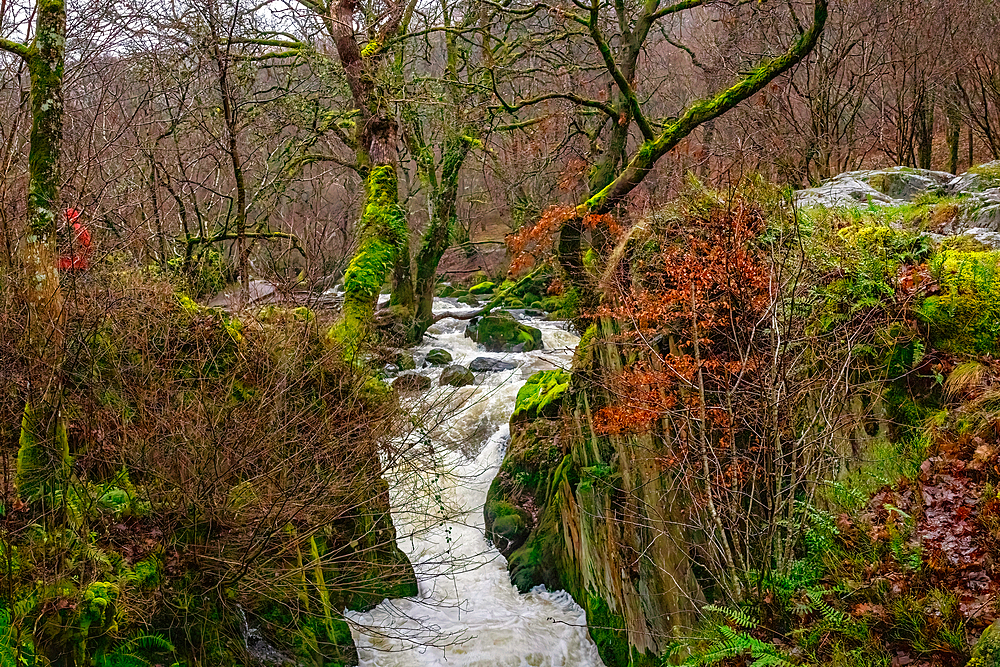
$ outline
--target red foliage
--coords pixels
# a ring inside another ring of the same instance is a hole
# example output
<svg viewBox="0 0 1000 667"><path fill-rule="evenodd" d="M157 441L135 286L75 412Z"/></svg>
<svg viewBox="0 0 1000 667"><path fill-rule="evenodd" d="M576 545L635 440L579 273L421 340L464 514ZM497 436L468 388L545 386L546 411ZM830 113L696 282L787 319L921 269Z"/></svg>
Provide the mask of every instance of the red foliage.
<svg viewBox="0 0 1000 667"><path fill-rule="evenodd" d="M505 240L512 257L509 273L509 277L515 277L532 267L552 253L559 231L565 223L577 217L576 207L564 205L554 205L547 208L537 222L532 225L526 225L516 232L507 236ZM584 229L592 230L602 226L612 238L621 234L621 228L611 214L587 214L581 221Z"/></svg>
<svg viewBox="0 0 1000 667"><path fill-rule="evenodd" d="M597 314L631 326L628 335L636 344L648 346L648 340L669 340L669 350L663 353L650 346L652 364L638 364L607 380L608 389L620 399L596 412L594 420L597 431L604 434L643 431L656 421L682 409L688 414L701 415L701 390L706 391L705 421L716 447L732 441L729 411L713 405L713 396L723 395L726 388L760 367L760 360L744 337L753 331L771 303L771 268L752 243L763 229L764 219L756 209L738 202L731 210L718 210L690 225L681 242L672 242L636 263L641 278L632 282L604 302ZM744 479L749 471L733 461L720 470L720 484L727 485ZM678 433L677 441L693 436L682 428Z"/></svg>
<svg viewBox="0 0 1000 667"><path fill-rule="evenodd" d="M543 254L551 251L556 235L564 223L576 215L575 207L570 206L554 205L547 208L537 222L532 225L525 225L518 232L508 235L505 239L512 258L509 274L512 278L533 267Z"/></svg>

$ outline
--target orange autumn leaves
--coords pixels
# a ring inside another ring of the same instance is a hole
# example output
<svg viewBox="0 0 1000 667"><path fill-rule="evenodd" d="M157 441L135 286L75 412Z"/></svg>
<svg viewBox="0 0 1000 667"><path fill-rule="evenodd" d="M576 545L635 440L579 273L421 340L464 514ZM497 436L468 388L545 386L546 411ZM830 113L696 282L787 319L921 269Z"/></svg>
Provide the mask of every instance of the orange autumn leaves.
<svg viewBox="0 0 1000 667"><path fill-rule="evenodd" d="M515 233L507 236L506 241L512 259L509 271L509 276L516 276L531 268L551 254L559 232L563 225L579 217L576 208L568 205L554 205L547 208L534 224L524 226ZM593 230L601 226L610 236L617 236L622 231L611 214L587 214L579 221L584 229Z"/></svg>
<svg viewBox="0 0 1000 667"><path fill-rule="evenodd" d="M701 399L698 374L706 392L705 419L716 443L729 439L729 412L711 403L747 374L755 371L761 362L746 339L772 303L772 276L770 267L754 244L765 224L758 210L736 201L731 209L719 209L702 218L687 222L683 236L664 239L659 248L632 261L635 268L630 284L604 300L597 314L619 322L629 343L649 348L648 362L639 363L606 380L609 393L618 399L597 411L593 419L597 432L604 434L644 431L656 421L672 415L701 418Z"/></svg>

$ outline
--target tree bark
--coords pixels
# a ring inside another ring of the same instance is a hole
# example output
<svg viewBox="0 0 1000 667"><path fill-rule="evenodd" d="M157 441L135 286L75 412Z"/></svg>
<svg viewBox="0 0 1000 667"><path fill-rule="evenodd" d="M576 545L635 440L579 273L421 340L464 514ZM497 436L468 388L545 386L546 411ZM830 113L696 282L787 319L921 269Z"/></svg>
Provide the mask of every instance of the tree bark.
<svg viewBox="0 0 1000 667"><path fill-rule="evenodd" d="M63 133L63 85L66 21L64 0L39 0L36 6L36 36L31 46L0 40L0 47L23 58L30 73L32 123L30 135L26 233L23 258L25 299L29 308L28 338L38 358L50 374L37 402L27 401L21 426L16 481L20 495L36 500L64 485L69 475L69 458L65 420L60 411L61 387L59 376L65 321L63 298L59 280L56 240L57 224L61 217L59 192L61 183L60 163ZM50 520L55 522L58 512L51 512Z"/></svg>

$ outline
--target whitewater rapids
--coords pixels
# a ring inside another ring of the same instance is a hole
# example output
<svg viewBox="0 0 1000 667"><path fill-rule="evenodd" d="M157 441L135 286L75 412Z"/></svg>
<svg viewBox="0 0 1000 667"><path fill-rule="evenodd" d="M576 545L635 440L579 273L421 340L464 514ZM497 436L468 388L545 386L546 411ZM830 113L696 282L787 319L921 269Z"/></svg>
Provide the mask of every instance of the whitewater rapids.
<svg viewBox="0 0 1000 667"><path fill-rule="evenodd" d="M510 582L506 560L486 539L483 512L486 494L502 460L509 437L508 421L519 389L534 371L569 367L578 338L561 323L518 317L543 332L544 350L524 353L490 353L463 336L467 322L445 318L428 332L434 337L414 351L418 361L433 347L450 351L454 363L467 365L476 357L488 357L518 364L516 370L478 374L474 387L437 387L441 367L420 370L433 379L433 388L407 401L416 425L407 437L405 451L388 475L391 506L398 544L415 568L419 590L418 597L384 601L368 613L347 613L363 667L595 667L603 665L587 630L585 613L564 591L550 592L540 588L521 596ZM435 312L467 309L450 299L435 299Z"/></svg>

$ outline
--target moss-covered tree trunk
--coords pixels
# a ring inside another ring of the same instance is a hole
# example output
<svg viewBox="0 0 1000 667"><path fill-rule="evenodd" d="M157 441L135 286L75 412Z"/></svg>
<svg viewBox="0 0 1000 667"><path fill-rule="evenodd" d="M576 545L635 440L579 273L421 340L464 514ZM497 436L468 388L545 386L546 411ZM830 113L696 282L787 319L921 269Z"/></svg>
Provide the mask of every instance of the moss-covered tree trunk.
<svg viewBox="0 0 1000 667"><path fill-rule="evenodd" d="M34 42L27 45L0 39L0 47L23 58L30 73L32 121L30 137L26 232L23 247L24 292L29 314L28 331L29 342L42 364L50 373L42 388L40 399L27 403L22 421L16 480L20 495L37 499L46 490L61 484L68 471L68 453L64 420L59 411L58 366L62 348L64 317L63 298L59 283L56 229L60 214L59 191L61 182L60 163L63 126L63 82L66 20L64 0L38 0L36 7L36 28Z"/></svg>
<svg viewBox="0 0 1000 667"><path fill-rule="evenodd" d="M420 141L408 137L412 152L424 157L418 161L418 171L429 192L430 219L416 257L416 273L414 283L415 312L411 335L414 340L418 340L433 322L433 302L437 268L444 253L450 245L457 216L457 204L460 170L471 148L476 143L475 132L470 127L466 131L452 132L445 140L439 178L429 149Z"/></svg>
<svg viewBox="0 0 1000 667"><path fill-rule="evenodd" d="M381 287L389 277L400 253L406 246L409 236L405 216L398 202L398 128L389 96L381 94L378 81L390 63L384 44L408 24L414 3L389 2L389 17L376 36L361 47L355 34L355 13L361 9L355 0L339 0L328 5L309 1L302 2L322 19L336 46L357 110L355 145L358 165L365 181L365 198L358 231L358 247L344 275L345 300L341 319L333 336L350 349L355 349L368 335Z"/></svg>

